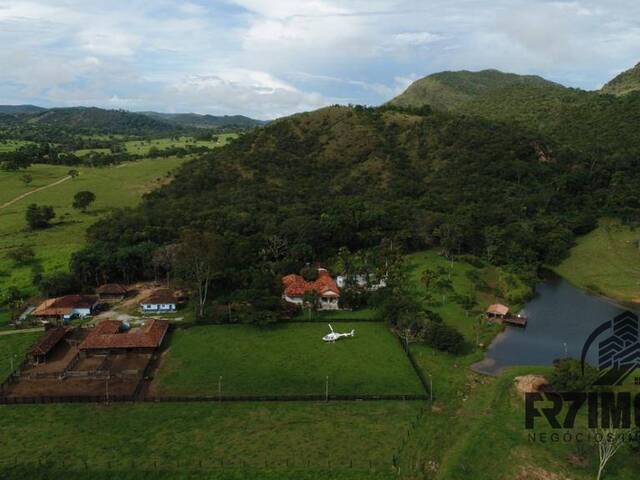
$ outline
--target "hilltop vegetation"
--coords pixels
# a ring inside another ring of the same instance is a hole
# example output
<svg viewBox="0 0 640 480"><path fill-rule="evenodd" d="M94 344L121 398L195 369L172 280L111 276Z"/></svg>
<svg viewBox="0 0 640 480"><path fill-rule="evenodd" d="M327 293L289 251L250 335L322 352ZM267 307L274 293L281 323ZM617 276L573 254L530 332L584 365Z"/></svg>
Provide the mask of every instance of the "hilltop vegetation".
<svg viewBox="0 0 640 480"><path fill-rule="evenodd" d="M552 89L564 88L559 85L537 76L525 76L501 72L497 70L486 70L478 72L463 71L455 72L442 72L430 75L414 82L400 95L392 99L389 103L397 106L418 108L427 105L439 110L455 110L462 107L468 102L494 91L509 87L537 86Z"/></svg>
<svg viewBox="0 0 640 480"><path fill-rule="evenodd" d="M623 95L633 91L637 91L640 90L640 63L634 67L620 74L603 86L601 92L617 95Z"/></svg>
<svg viewBox="0 0 640 480"><path fill-rule="evenodd" d="M203 115L192 113L180 113L176 114L152 112L139 112L142 114L152 118L187 127L229 130L250 129L268 123L262 121L253 119L242 115L228 115L220 116L208 115Z"/></svg>

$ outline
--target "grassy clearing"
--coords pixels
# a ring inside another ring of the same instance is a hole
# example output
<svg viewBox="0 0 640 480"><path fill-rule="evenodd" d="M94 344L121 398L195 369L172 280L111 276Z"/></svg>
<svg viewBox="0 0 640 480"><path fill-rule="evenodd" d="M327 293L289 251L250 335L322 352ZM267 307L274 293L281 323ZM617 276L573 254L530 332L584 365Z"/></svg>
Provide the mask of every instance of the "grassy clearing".
<svg viewBox="0 0 640 480"><path fill-rule="evenodd" d="M22 464L37 464L38 459L61 467L65 459L70 472L85 470L85 460L91 473L106 470L108 464L115 471L153 471L156 460L160 469L168 469L177 473L199 468L200 461L204 468L219 469L219 461L266 470L275 469L326 469L331 464L332 469L349 471L352 461L354 470L369 469L370 460L380 471L389 472L393 456L408 427L418 414L419 406L414 402L334 403L196 403L180 404L92 405L0 406L0 465L12 464L17 456Z"/></svg>
<svg viewBox="0 0 640 480"><path fill-rule="evenodd" d="M0 383L11 373L11 359L13 356L14 367L17 368L23 360L26 352L42 333L17 333L9 335L0 335Z"/></svg>
<svg viewBox="0 0 640 480"><path fill-rule="evenodd" d="M602 219L597 229L580 238L570 252L570 256L553 270L576 286L622 301L640 301L640 250L638 246L640 232L611 219Z"/></svg>
<svg viewBox="0 0 640 480"><path fill-rule="evenodd" d="M465 261L451 261L440 255L434 250L419 252L407 256L408 274L411 290L417 299L421 300L425 307L439 313L446 322L455 327L469 339L475 339L478 322L477 318L486 308L490 304L498 301L506 303L516 310L520 308L523 301L531 290L524 283L515 276L491 266L475 266ZM427 302L425 298L425 288L421 280L422 274L426 269L446 271L446 276L450 279L453 290L449 292L434 294L432 299ZM475 300L477 305L468 313L456 299L456 295L472 296ZM486 340L491 339L496 332L485 326L482 330L481 339ZM470 272L475 272L483 284L484 288L478 288L469 276Z"/></svg>
<svg viewBox="0 0 640 480"><path fill-rule="evenodd" d="M0 142L0 152L7 152L14 151L23 146L31 143L31 142L19 140L5 140Z"/></svg>
<svg viewBox="0 0 640 480"><path fill-rule="evenodd" d="M356 330L356 337L329 344L320 340L328 331L326 324L290 324L267 328L239 325L205 326L176 331L171 338L168 351L155 380L159 393L176 394L217 394L219 377L222 376L223 395L266 395L325 394L325 377L329 376L329 391L333 394L419 394L423 392L419 381L394 335L381 323L351 323L334 324L336 331Z"/></svg>
<svg viewBox="0 0 640 480"><path fill-rule="evenodd" d="M112 208L134 206L145 193L166 182L168 173L186 160L177 158L147 159L114 167L96 168L79 168L79 177L33 194L7 207L0 210L0 290L12 285L35 292L31 284L31 267L18 267L6 257L6 252L15 246L26 245L32 247L47 273L58 270L67 270L70 256L84 245L86 229ZM35 165L26 170L35 178L31 185L25 186L20 179L24 172L0 172L0 202L5 202L21 194L65 177L70 167L46 165ZM54 206L56 214L53 226L47 230L28 231L24 217L25 209L31 203ZM71 207L74 194L82 190L95 192L96 200L87 213L81 213Z"/></svg>
<svg viewBox="0 0 640 480"><path fill-rule="evenodd" d="M160 150L172 147L201 146L212 148L224 146L231 140L238 137L238 134L232 133L225 133L223 134L218 134L218 139L216 142L208 140L196 140L190 137L170 138L143 140L125 141L125 146L128 153L134 154L147 155L152 147Z"/></svg>

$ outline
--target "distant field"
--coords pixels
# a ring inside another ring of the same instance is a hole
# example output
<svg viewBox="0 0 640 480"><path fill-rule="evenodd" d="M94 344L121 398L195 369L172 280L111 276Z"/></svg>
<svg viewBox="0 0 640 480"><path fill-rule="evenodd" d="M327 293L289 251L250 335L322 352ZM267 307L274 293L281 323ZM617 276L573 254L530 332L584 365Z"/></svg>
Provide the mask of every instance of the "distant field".
<svg viewBox="0 0 640 480"><path fill-rule="evenodd" d="M256 478L337 478L331 471L345 472L347 479L349 472L368 471L371 465L387 477L391 472L392 459L421 407L417 402L373 402L359 403L290 402L286 403L212 403L111 405L0 406L0 466L10 467L18 457L25 473L42 472L44 478L96 478L95 473L111 471L113 476L100 478L124 478L116 474L121 472L129 478L156 479L154 462L162 470L173 471L176 479L192 470L198 470L200 463L215 472L222 461L230 471L228 478L247 478L242 473L243 465L263 471ZM307 468L312 471L327 469L326 473L303 477L275 475L280 470L296 471ZM36 465L39 461L50 464L47 477ZM233 475L232 463L239 471ZM34 478L28 475L19 478Z"/></svg>
<svg viewBox="0 0 640 480"><path fill-rule="evenodd" d="M0 141L0 152L4 152L13 151L24 145L31 143L32 142L17 140L8 140L6 141Z"/></svg>
<svg viewBox="0 0 640 480"><path fill-rule="evenodd" d="M5 208L0 208L0 291L7 285L14 285L24 289L31 287L31 271L29 267L17 267L5 256L7 251L16 246L25 245L33 247L39 260L47 273L56 270L67 270L70 255L83 246L86 229L112 208L133 206L140 200L143 194L166 182L168 173L187 160L175 158L145 159L146 160L104 168L78 168L80 176L33 194ZM19 178L26 172L0 172L0 205L20 195L64 178L71 167L48 165L34 165L25 171L33 176L33 182L26 187ZM32 232L27 229L24 214L26 207L32 203L53 206L57 215L51 228ZM74 194L82 190L89 190L95 193L96 200L87 213L81 213L71 207Z"/></svg>
<svg viewBox="0 0 640 480"><path fill-rule="evenodd" d="M560 275L578 287L593 291L621 301L634 302L640 302L640 249L637 244L640 239L640 231L623 225L616 221L603 218L599 223L599 227L593 231L577 240L576 245L571 249L569 257L561 264L553 269Z"/></svg>
<svg viewBox="0 0 640 480"><path fill-rule="evenodd" d="M329 376L329 392L335 394L421 394L423 390L398 341L383 323L360 322L351 324L347 322L334 324L335 331L356 331L355 338L345 339L330 345L320 340L329 330L325 323L288 324L262 329L254 326L236 325L202 326L174 332L160 369L155 376L157 393L194 395L198 394L217 395L218 382L221 375L223 395L266 395L325 394L326 377Z"/></svg>

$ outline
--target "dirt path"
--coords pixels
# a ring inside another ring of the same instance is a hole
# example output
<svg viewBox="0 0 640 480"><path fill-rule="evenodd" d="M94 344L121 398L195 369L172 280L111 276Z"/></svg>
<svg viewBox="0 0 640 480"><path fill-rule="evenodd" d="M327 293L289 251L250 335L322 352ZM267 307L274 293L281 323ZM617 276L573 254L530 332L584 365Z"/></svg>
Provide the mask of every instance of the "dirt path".
<svg viewBox="0 0 640 480"><path fill-rule="evenodd" d="M40 191L44 190L49 188L60 184L72 178L71 176L67 176L63 178L52 183L35 189L20 195L9 201L1 205L0 204L0 209L3 209L19 201L20 200Z"/></svg>
<svg viewBox="0 0 640 480"><path fill-rule="evenodd" d="M40 327L37 328L19 329L3 331L0 331L0 336L4 336L23 333L27 333L40 332L44 331L44 328Z"/></svg>

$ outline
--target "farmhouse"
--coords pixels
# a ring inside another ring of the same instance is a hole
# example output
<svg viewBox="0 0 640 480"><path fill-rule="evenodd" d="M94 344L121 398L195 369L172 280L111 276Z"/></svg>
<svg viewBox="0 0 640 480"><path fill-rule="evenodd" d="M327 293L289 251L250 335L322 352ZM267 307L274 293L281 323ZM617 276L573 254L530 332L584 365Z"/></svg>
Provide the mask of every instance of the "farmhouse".
<svg viewBox="0 0 640 480"><path fill-rule="evenodd" d="M166 289L159 289L155 291L140 303L141 310L145 313L162 313L175 312L177 308L177 299L173 291L165 288Z"/></svg>
<svg viewBox="0 0 640 480"><path fill-rule="evenodd" d="M47 360L49 355L56 346L62 341L69 331L67 328L61 327L57 328L51 328L33 345L29 352L28 357L29 361L34 364L45 363Z"/></svg>
<svg viewBox="0 0 640 480"><path fill-rule="evenodd" d="M128 292L127 287L123 285L113 283L115 284L106 284L101 286L96 289L96 292L101 300L108 301L119 301L125 298Z"/></svg>
<svg viewBox="0 0 640 480"><path fill-rule="evenodd" d="M84 317L92 314L98 302L98 297L90 295L68 295L66 296L48 299L41 303L30 315L42 318L49 318L53 317L68 320L74 317Z"/></svg>
<svg viewBox="0 0 640 480"><path fill-rule="evenodd" d="M314 292L318 294L319 298L319 308L322 310L335 310L339 309L339 303L340 291L334 280L326 269L322 268L318 268L318 276L316 280L312 281L305 280L301 275L291 274L282 278L282 282L284 286L283 300L298 305L303 305L305 294Z"/></svg>
<svg viewBox="0 0 640 480"><path fill-rule="evenodd" d="M144 326L129 330L122 322L114 320L106 320L94 327L79 346L80 353L84 356L95 354L99 355L125 353L151 353L160 346L167 332L169 325L167 321L154 319L146 322Z"/></svg>
<svg viewBox="0 0 640 480"><path fill-rule="evenodd" d="M509 307L502 304L493 304L488 307L486 312L489 317L499 318L503 318L507 316L509 312Z"/></svg>

